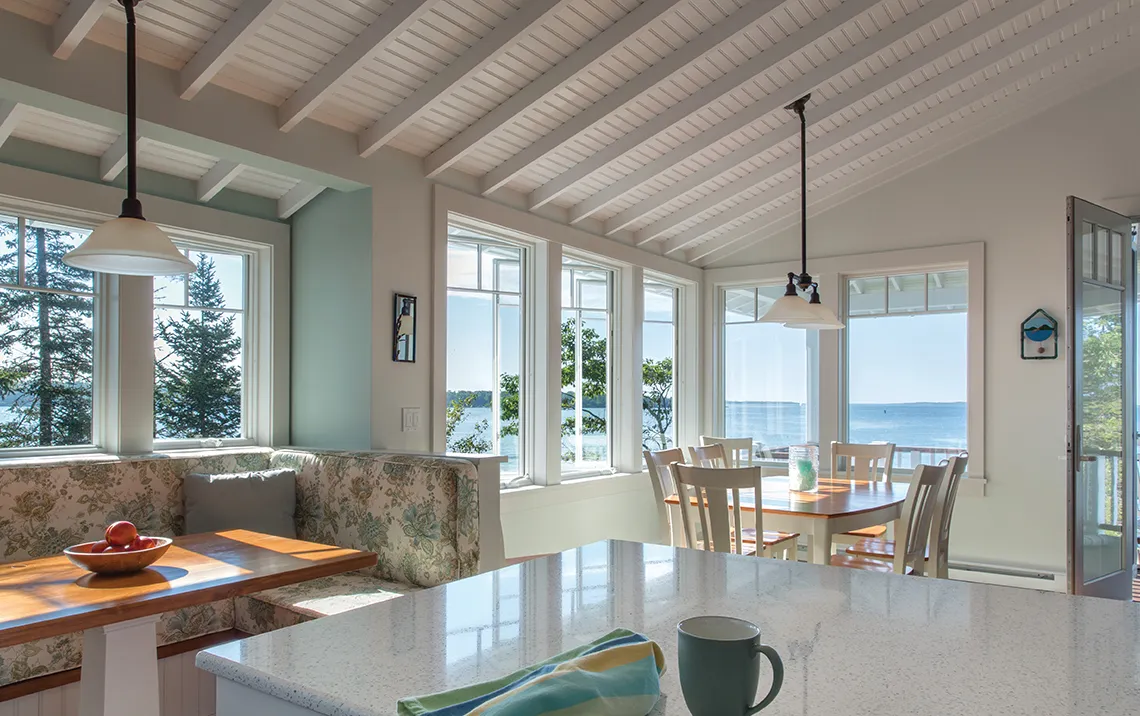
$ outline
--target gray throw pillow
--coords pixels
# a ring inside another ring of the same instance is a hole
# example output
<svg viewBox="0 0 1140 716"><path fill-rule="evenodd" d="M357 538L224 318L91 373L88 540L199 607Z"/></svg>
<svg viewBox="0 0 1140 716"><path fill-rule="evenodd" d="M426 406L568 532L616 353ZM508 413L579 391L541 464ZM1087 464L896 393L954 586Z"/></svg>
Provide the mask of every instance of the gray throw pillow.
<svg viewBox="0 0 1140 716"><path fill-rule="evenodd" d="M187 474L183 482L185 526L187 534L242 529L295 539L296 474L292 469L278 469L234 474Z"/></svg>

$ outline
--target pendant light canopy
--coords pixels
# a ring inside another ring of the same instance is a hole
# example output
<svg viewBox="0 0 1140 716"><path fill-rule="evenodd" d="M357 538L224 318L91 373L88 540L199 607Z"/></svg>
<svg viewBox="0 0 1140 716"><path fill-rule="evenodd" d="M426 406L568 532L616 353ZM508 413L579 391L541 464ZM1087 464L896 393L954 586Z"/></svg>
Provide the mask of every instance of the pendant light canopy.
<svg viewBox="0 0 1140 716"><path fill-rule="evenodd" d="M82 244L66 254L62 260L73 267L95 272L131 275L152 276L185 274L195 270L194 264L176 248L170 238L156 225L145 220L140 202L137 197L137 132L135 19L134 6L137 0L120 0L126 14L127 98L127 196L123 202L120 216L97 227Z"/></svg>
<svg viewBox="0 0 1140 716"><path fill-rule="evenodd" d="M759 321L771 323L782 323L785 327L824 330L842 329L844 325L832 310L823 305L819 297L818 285L807 271L807 193L806 164L806 123L804 111L811 94L808 94L785 108L798 114L800 125L801 167L801 272L798 276L794 273L789 273L785 295L776 301ZM799 291L810 291L810 300L805 300L799 296Z"/></svg>

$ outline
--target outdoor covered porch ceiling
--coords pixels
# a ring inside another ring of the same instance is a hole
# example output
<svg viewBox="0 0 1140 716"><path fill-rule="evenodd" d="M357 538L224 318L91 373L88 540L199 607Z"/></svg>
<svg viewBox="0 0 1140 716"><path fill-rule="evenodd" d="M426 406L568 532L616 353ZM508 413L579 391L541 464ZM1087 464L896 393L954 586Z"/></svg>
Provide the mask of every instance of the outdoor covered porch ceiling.
<svg viewBox="0 0 1140 716"><path fill-rule="evenodd" d="M844 0L322 0L145 0L139 8L141 57L176 72L178 96L188 104L210 83L276 107L276 132L292 132L302 122L319 122L354 135L359 156L369 157L386 145L422 158L423 175L447 181L457 172L473 176L480 193L521 192L532 211L703 267L798 222L798 124L784 106L808 92L810 202L818 211L1140 64L1137 0ZM67 59L83 39L122 49L125 14L110 0L0 0L0 7L49 26L54 57ZM244 176L226 163L211 181Z"/></svg>

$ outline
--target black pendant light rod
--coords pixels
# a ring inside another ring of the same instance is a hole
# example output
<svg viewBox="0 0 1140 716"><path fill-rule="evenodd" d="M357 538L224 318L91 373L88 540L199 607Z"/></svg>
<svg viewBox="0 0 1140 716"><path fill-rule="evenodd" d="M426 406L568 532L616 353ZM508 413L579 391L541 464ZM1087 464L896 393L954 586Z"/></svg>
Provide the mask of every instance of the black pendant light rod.
<svg viewBox="0 0 1140 716"><path fill-rule="evenodd" d="M120 0L126 15L127 104L127 196L123 201L121 217L143 219L141 204L137 197L137 113L136 40L136 22L134 8L137 0Z"/></svg>
<svg viewBox="0 0 1140 716"><path fill-rule="evenodd" d="M807 196L806 163L807 159L806 148L806 130L805 107L811 96L809 93L784 108L797 114L800 125L801 182L801 274L798 278L799 288L806 290L814 284L812 278L807 271Z"/></svg>

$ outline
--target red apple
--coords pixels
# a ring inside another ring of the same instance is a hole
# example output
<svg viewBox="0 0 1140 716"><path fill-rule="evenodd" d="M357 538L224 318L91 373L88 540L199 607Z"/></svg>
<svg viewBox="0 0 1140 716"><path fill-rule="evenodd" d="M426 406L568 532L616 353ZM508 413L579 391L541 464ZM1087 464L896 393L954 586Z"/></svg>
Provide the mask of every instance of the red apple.
<svg viewBox="0 0 1140 716"><path fill-rule="evenodd" d="M127 546L139 535L135 525L128 521L117 521L108 526L105 532L105 540L113 546Z"/></svg>
<svg viewBox="0 0 1140 716"><path fill-rule="evenodd" d="M130 551L129 545L110 545L104 552L105 554L110 553L120 553Z"/></svg>
<svg viewBox="0 0 1140 716"><path fill-rule="evenodd" d="M128 546L128 551L135 551L152 548L155 545L153 538L137 535Z"/></svg>
<svg viewBox="0 0 1140 716"><path fill-rule="evenodd" d="M101 540L92 544L89 550L89 553L95 554L104 552L110 545L106 540Z"/></svg>

